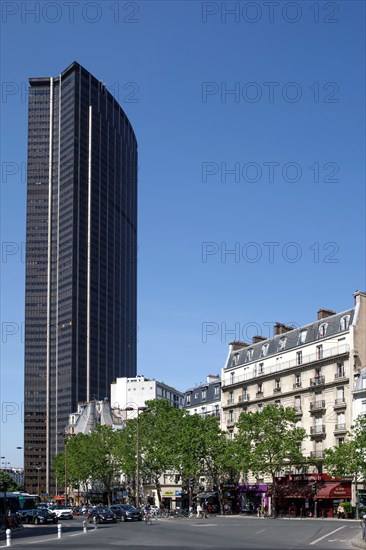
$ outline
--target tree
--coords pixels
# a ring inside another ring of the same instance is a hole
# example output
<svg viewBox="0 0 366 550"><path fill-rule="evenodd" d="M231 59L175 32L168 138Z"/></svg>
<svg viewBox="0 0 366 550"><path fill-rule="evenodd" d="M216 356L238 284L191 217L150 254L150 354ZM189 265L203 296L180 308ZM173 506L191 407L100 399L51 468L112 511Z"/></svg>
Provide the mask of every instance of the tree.
<svg viewBox="0 0 366 550"><path fill-rule="evenodd" d="M236 451L242 470L246 472L250 471L257 476L261 474L271 476L272 482L272 515L276 517L276 484L275 480L276 474L286 467L293 466L300 467L306 463L306 459L302 453L301 447L306 435L305 429L296 427L296 420L295 409L270 404L260 412L241 413L237 424L238 432L235 438Z"/></svg>
<svg viewBox="0 0 366 550"><path fill-rule="evenodd" d="M217 419L212 416L206 416L202 417L198 414L190 415L187 413L183 416L182 429L179 439L180 448L177 457L176 468L181 474L183 479L196 479L203 475L213 488L217 488L221 511L223 510L222 484L226 481L239 473L233 447L233 442L227 439L227 434L220 429Z"/></svg>
<svg viewBox="0 0 366 550"><path fill-rule="evenodd" d="M6 486L6 491L15 491L19 490L19 486L15 481L11 475L2 470L0 470L0 489L2 492Z"/></svg>
<svg viewBox="0 0 366 550"><path fill-rule="evenodd" d="M358 504L358 484L362 479L366 480L366 417L359 417L348 433L350 439L346 442L336 447L325 450L325 456L324 465L332 475L340 477L351 477L352 481L355 485L356 495L356 514L357 520L359 515Z"/></svg>
<svg viewBox="0 0 366 550"><path fill-rule="evenodd" d="M98 425L95 430L88 437L88 445L89 461L91 469L90 476L93 480L101 483L107 493L109 505L112 501L112 494L116 479L120 472L120 465L118 449L119 437L118 431L114 431L111 427L103 425Z"/></svg>
<svg viewBox="0 0 366 550"><path fill-rule="evenodd" d="M137 428L139 432L139 462L141 478L150 479L154 483L160 506L161 502L161 493L160 478L165 473L174 470L176 463L176 456L179 446L179 441L182 424L183 411L172 407L168 401L161 399L146 402L147 411L140 413L138 418L131 419L126 422L126 426L121 432L118 447L120 465L125 474L132 476L136 474L137 436Z"/></svg>

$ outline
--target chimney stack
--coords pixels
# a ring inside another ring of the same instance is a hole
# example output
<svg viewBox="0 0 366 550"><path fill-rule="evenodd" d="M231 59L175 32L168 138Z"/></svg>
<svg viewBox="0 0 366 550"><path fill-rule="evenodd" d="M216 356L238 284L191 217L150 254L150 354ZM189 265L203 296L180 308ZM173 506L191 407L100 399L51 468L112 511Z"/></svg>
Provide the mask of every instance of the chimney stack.
<svg viewBox="0 0 366 550"><path fill-rule="evenodd" d="M267 339L266 337L262 337L262 336L257 335L252 337L252 344L257 344L257 343L262 341L266 341Z"/></svg>
<svg viewBox="0 0 366 550"><path fill-rule="evenodd" d="M241 341L233 341L228 344L231 346L231 351L236 351L238 350L249 346L250 345L246 343Z"/></svg>
<svg viewBox="0 0 366 550"><path fill-rule="evenodd" d="M294 327L286 325L283 323L276 322L276 323L274 326L274 336L281 335L286 333L294 329Z"/></svg>
<svg viewBox="0 0 366 550"><path fill-rule="evenodd" d="M331 310L322 308L323 309L319 309L317 313L318 319L319 321L328 317L336 314L336 312Z"/></svg>

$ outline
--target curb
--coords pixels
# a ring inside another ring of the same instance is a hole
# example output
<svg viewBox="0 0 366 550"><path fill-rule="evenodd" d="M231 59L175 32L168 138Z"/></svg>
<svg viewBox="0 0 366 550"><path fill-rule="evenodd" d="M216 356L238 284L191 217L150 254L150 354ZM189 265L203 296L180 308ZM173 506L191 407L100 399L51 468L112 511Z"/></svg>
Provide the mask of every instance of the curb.
<svg viewBox="0 0 366 550"><path fill-rule="evenodd" d="M239 514L223 515L218 514L217 516L211 516L216 519L221 518L226 518L246 520L252 520L263 519L261 520L275 519L293 521L306 521L329 522L354 522L359 523L359 519L349 519L327 518L316 518L312 517L312 518L308 517L304 518L296 517L281 517L283 518L278 517L274 518L270 516L265 518L254 515L243 515Z"/></svg>
<svg viewBox="0 0 366 550"><path fill-rule="evenodd" d="M351 540L351 543L354 547L362 549L366 549L366 541L364 541L360 539L353 539L355 540Z"/></svg>

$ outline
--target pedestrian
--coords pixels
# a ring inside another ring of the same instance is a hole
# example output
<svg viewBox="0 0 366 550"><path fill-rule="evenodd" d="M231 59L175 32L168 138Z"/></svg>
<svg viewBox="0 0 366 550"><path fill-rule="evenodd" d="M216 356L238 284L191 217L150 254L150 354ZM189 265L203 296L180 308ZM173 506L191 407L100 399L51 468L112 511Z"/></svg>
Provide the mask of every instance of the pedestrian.
<svg viewBox="0 0 366 550"><path fill-rule="evenodd" d="M338 506L337 511L338 519L344 518L344 508L342 504L338 504L340 505Z"/></svg>
<svg viewBox="0 0 366 550"><path fill-rule="evenodd" d="M197 518L201 518L202 517L202 513L203 511L202 507L200 503L198 503L197 508Z"/></svg>
<svg viewBox="0 0 366 550"><path fill-rule="evenodd" d="M366 514L364 514L361 520L362 538L363 541L366 541Z"/></svg>

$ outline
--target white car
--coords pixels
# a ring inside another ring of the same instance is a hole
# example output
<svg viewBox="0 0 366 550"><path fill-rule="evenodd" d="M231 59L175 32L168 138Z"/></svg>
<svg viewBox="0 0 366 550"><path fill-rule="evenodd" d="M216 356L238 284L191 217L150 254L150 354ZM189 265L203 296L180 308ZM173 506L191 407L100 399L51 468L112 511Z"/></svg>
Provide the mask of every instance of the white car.
<svg viewBox="0 0 366 550"><path fill-rule="evenodd" d="M59 506L61 507L57 507L52 510L55 514L58 519L73 519L74 517L73 511L71 507L67 506Z"/></svg>

